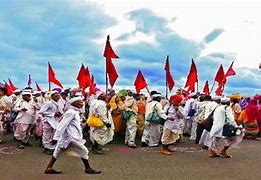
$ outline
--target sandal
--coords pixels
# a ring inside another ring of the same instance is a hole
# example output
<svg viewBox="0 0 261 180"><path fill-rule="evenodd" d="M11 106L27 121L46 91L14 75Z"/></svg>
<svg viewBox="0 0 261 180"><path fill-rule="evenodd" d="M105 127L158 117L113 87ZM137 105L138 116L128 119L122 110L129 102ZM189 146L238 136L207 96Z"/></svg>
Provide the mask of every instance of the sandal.
<svg viewBox="0 0 261 180"><path fill-rule="evenodd" d="M98 171L91 168L88 169L87 170L86 168L85 173L90 174L100 174L101 172L102 171Z"/></svg>
<svg viewBox="0 0 261 180"><path fill-rule="evenodd" d="M225 154L221 154L223 153L220 154L222 158L232 158L232 156Z"/></svg>
<svg viewBox="0 0 261 180"><path fill-rule="evenodd" d="M49 168L47 169L46 169L44 173L47 174L61 174L62 172L62 171Z"/></svg>

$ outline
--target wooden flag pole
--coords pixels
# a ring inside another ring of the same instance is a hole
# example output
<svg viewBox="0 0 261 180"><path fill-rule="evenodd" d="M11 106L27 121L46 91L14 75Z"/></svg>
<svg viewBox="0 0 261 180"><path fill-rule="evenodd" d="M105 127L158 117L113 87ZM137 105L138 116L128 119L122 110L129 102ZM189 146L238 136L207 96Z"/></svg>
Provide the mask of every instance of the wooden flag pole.
<svg viewBox="0 0 261 180"><path fill-rule="evenodd" d="M146 89L150 97L151 97L150 91L149 90L147 86L146 85Z"/></svg>
<svg viewBox="0 0 261 180"><path fill-rule="evenodd" d="M48 61L48 78L47 76L49 87L48 86L49 90L50 92L51 90L51 82L49 80L49 70L50 72L49 68L50 64Z"/></svg>
<svg viewBox="0 0 261 180"><path fill-rule="evenodd" d="M199 84L197 80L197 93L199 93Z"/></svg>
<svg viewBox="0 0 261 180"><path fill-rule="evenodd" d="M215 85L215 80L214 82L211 89L210 94L211 94L213 90Z"/></svg>
<svg viewBox="0 0 261 180"><path fill-rule="evenodd" d="M165 83L166 89L166 99L168 99L168 88L167 75L167 71L166 74L166 85Z"/></svg>

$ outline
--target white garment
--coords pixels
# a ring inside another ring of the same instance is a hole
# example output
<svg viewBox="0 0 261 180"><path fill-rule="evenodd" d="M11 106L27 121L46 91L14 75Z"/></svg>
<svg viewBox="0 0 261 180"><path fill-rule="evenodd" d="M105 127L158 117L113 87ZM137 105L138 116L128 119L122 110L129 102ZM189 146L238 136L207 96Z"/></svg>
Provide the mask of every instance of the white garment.
<svg viewBox="0 0 261 180"><path fill-rule="evenodd" d="M28 124L32 124L34 123L34 119L36 111L39 107L37 107L37 104L32 101L26 102L28 101L22 100L15 105L14 110L14 111L18 112L18 114L14 122L15 123ZM23 109L28 109L25 111L20 111Z"/></svg>
<svg viewBox="0 0 261 180"><path fill-rule="evenodd" d="M107 115L107 109L106 104L104 101L95 99L96 100L92 100L90 108L90 112L89 116L94 115L92 114L98 115L105 124L111 124L111 126L112 127L108 128L105 126L102 128L95 128L91 127L90 130L90 140L94 143L95 140L99 145L104 145L111 141L112 141L114 133L114 127L112 119L111 114L109 111Z"/></svg>
<svg viewBox="0 0 261 180"><path fill-rule="evenodd" d="M82 145L86 142L85 141L83 138L83 136L81 126L81 121L79 113L79 109L73 107L67 111L64 115L62 119L59 123L55 132L53 139L56 140L57 140L57 146L61 148L67 148L71 142L72 143Z"/></svg>
<svg viewBox="0 0 261 180"><path fill-rule="evenodd" d="M166 128L170 130L170 131L174 133L183 134L184 120L184 108L181 106L178 107L178 111L176 111L173 105L170 106L169 104L165 106L164 111L168 116L169 117L174 118L174 120L166 120L164 124L164 128Z"/></svg>
<svg viewBox="0 0 261 180"><path fill-rule="evenodd" d="M158 146L162 132L162 125L148 122L146 120L149 114L153 112L153 111L155 107L155 110L158 115L159 116L164 119L167 119L168 116L165 113L160 103L156 101L152 101L146 104L145 122L145 126L142 138L142 140L140 141L144 142L150 146Z"/></svg>
<svg viewBox="0 0 261 180"><path fill-rule="evenodd" d="M125 144L131 145L135 144L135 141L137 129L137 123L136 125L138 109L136 100L132 97L130 96L126 96L126 98L122 107L125 111L131 111L133 113L129 120L127 120L126 126L125 140Z"/></svg>
<svg viewBox="0 0 261 180"><path fill-rule="evenodd" d="M58 103L52 100L53 101L49 101L44 104L41 108L39 112L39 114L43 115L43 122L48 122L52 127L52 128L56 129L61 118L54 117L55 113L60 112L60 109Z"/></svg>
<svg viewBox="0 0 261 180"><path fill-rule="evenodd" d="M223 105L221 105L217 107L214 113L213 120L213 125L210 132L210 137L214 137L212 136L218 137L222 137L223 129L223 127L225 123L225 119L226 119L228 123L237 127L237 125L234 119L233 113L231 107ZM225 118L225 113L226 115L227 118Z"/></svg>

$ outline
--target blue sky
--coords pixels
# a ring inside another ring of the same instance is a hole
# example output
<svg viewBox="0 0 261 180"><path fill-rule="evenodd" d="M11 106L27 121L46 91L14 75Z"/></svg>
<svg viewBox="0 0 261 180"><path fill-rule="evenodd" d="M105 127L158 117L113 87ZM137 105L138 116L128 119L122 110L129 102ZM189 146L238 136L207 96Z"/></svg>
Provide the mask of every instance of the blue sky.
<svg viewBox="0 0 261 180"><path fill-rule="evenodd" d="M111 34L111 43L120 58L114 61L119 74L119 78L116 83L117 87L132 86L139 68L141 69L149 85L153 88L163 89L164 83L164 66L166 55L170 55L171 71L176 83L176 88L179 86L183 87L187 76L192 57L198 66L200 91L203 87L205 80L209 80L211 85L215 74L221 62L226 70L231 62L235 59L236 76L229 78L225 93L239 92L248 95L260 93L261 85L260 81L261 73L255 66L257 59L261 60L261 54L253 54L248 43L245 47L246 54L242 54L241 49L232 49L236 46L231 44L232 40L228 36L231 31L230 27L208 19L199 19L185 8L180 13L171 12L167 15L163 13L170 2L166 2L166 6L159 7L140 4L124 4L113 0L110 4L103 1L64 0L58 1L49 0L41 1L31 0L17 1L1 1L0 10L0 80L6 80L10 77L16 86L22 88L26 85L29 72L34 82L38 82L42 87L46 87L47 79L47 61L51 63L56 73L57 78L66 86L77 86L76 77L81 63L87 64L97 83L103 88L104 80L104 59L102 55L107 34ZM186 15L196 24L188 28L182 27L182 20L187 24ZM248 38L243 36L240 29L240 33L233 33L238 40ZM211 26L202 25L204 21L209 21ZM199 32L193 35L193 31ZM253 48L257 48L253 42ZM248 60L250 65L244 62ZM219 10L218 6L214 9Z"/></svg>

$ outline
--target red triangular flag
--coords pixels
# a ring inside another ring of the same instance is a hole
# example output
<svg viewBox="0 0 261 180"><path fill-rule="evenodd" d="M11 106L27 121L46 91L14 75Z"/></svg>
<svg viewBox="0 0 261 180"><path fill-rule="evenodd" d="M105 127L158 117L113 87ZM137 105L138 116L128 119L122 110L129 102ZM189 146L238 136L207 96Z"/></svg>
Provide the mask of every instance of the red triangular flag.
<svg viewBox="0 0 261 180"><path fill-rule="evenodd" d="M145 80L143 75L142 74L140 70L139 71L137 75L136 79L134 83L135 89L136 87L136 92L139 93L141 89L145 88L146 86L147 88L147 84Z"/></svg>
<svg viewBox="0 0 261 180"><path fill-rule="evenodd" d="M4 88L8 89L7 90L7 95L9 95L13 94L13 91L9 84L5 81L4 80L5 84Z"/></svg>
<svg viewBox="0 0 261 180"><path fill-rule="evenodd" d="M191 87L188 89L194 89L192 92L196 91L195 90L195 86L194 88L196 82L198 82L198 80L197 69L194 61L192 58L192 62L189 74L187 78L186 85L185 83L185 88L187 87Z"/></svg>
<svg viewBox="0 0 261 180"><path fill-rule="evenodd" d="M165 65L166 75L166 79L169 90L170 91L171 91L175 84L175 83L172 76L170 72L169 57L168 55L166 61Z"/></svg>
<svg viewBox="0 0 261 180"><path fill-rule="evenodd" d="M89 72L88 68L86 69L83 64L82 64L77 77L78 83L80 88L84 89L83 90L87 88L89 85L90 87L90 78L88 74L89 74Z"/></svg>
<svg viewBox="0 0 261 180"><path fill-rule="evenodd" d="M109 78L109 80L111 87L113 87L118 77L118 74L113 64L111 59L110 58L106 58L106 67Z"/></svg>
<svg viewBox="0 0 261 180"><path fill-rule="evenodd" d="M217 94L215 95L222 96L223 90L223 85L221 85L223 84L219 85L215 92Z"/></svg>
<svg viewBox="0 0 261 180"><path fill-rule="evenodd" d="M206 93L204 94L209 95L210 94L208 81L207 80L203 89L203 93Z"/></svg>
<svg viewBox="0 0 261 180"><path fill-rule="evenodd" d="M91 83L94 84L95 84L95 82L94 75L92 75L91 79Z"/></svg>
<svg viewBox="0 0 261 180"><path fill-rule="evenodd" d="M12 90L13 91L17 89L12 82L10 78L9 77L9 81L10 87Z"/></svg>
<svg viewBox="0 0 261 180"><path fill-rule="evenodd" d="M119 58L113 50L110 44L110 37L108 34L106 44L104 52L104 57L109 58Z"/></svg>
<svg viewBox="0 0 261 180"><path fill-rule="evenodd" d="M235 62L232 62L226 73L225 77L226 75L226 77L236 75L236 74L232 67L234 63Z"/></svg>
<svg viewBox="0 0 261 180"><path fill-rule="evenodd" d="M217 72L215 77L215 81L219 83L217 84L220 85L221 84L225 74L224 73L223 67L222 64L221 64Z"/></svg>
<svg viewBox="0 0 261 180"><path fill-rule="evenodd" d="M31 75L29 73L28 81L27 85L29 86L27 87L31 87L32 82Z"/></svg>
<svg viewBox="0 0 261 180"><path fill-rule="evenodd" d="M56 79L55 74L49 62L48 63L48 82L51 82L62 88L63 88L62 84Z"/></svg>
<svg viewBox="0 0 261 180"><path fill-rule="evenodd" d="M42 91L40 87L36 81L36 91Z"/></svg>
<svg viewBox="0 0 261 180"><path fill-rule="evenodd" d="M191 84L190 87L189 85L187 91L190 92L195 92L195 84Z"/></svg>
<svg viewBox="0 0 261 180"><path fill-rule="evenodd" d="M88 67L86 65L85 71L87 76L90 77L90 73Z"/></svg>

